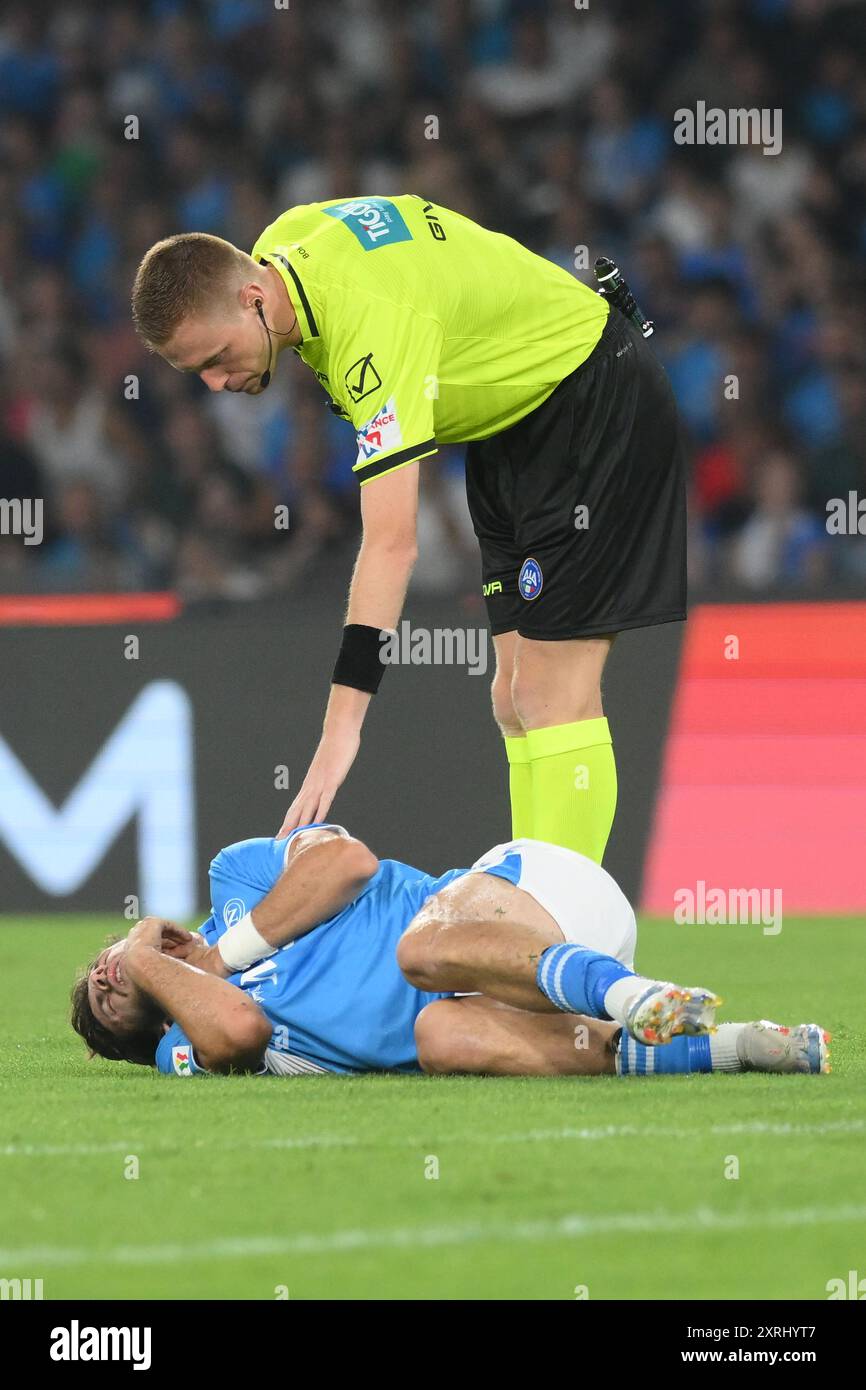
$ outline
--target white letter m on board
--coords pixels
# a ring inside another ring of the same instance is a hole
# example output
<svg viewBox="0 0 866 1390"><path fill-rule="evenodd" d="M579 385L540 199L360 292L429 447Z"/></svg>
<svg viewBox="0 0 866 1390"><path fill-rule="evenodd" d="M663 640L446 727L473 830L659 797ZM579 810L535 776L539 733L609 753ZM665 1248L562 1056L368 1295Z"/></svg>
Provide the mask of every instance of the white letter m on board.
<svg viewBox="0 0 866 1390"><path fill-rule="evenodd" d="M54 897L72 893L87 880L132 816L137 815L137 849L140 896L148 912L183 919L196 911L195 828L192 710L187 693L173 681L155 681L142 690L61 807L56 809L0 735L0 838L39 887Z"/></svg>

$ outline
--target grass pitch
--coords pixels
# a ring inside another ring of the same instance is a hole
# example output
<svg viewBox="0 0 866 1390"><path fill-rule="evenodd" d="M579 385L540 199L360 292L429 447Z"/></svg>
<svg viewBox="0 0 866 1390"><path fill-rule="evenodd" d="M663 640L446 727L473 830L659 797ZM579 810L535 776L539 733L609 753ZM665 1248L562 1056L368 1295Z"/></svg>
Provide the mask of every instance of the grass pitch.
<svg viewBox="0 0 866 1390"><path fill-rule="evenodd" d="M45 1298L429 1299L720 1298L825 1299L827 1280L866 1270L866 1048L861 1022L866 922L850 920L785 922L779 937L763 937L760 927L641 925L639 963L643 972L716 988L725 997L722 1018L818 1021L833 1032L833 1075L826 1077L721 1076L641 1079L325 1078L164 1078L132 1065L90 1061L65 1021L73 968L91 958L114 923L104 918L7 919L1 926L3 1018L0 1070L0 1278L43 1278Z"/></svg>

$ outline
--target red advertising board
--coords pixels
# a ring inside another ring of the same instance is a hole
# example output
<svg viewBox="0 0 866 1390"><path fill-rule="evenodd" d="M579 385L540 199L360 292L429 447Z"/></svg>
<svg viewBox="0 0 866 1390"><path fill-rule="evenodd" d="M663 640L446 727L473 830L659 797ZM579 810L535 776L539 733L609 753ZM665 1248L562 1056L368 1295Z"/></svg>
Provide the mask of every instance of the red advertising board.
<svg viewBox="0 0 866 1390"><path fill-rule="evenodd" d="M694 611L688 625L644 877L643 908L652 913L671 915L676 891L702 883L723 889L761 887L782 890L786 913L857 912L866 909L866 603L705 606Z"/></svg>

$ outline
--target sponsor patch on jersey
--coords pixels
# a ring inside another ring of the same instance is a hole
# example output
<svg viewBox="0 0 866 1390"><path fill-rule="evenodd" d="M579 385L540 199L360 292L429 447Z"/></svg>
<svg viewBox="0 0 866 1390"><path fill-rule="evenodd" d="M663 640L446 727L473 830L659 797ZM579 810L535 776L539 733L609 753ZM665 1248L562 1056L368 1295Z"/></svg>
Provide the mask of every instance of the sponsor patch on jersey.
<svg viewBox="0 0 866 1390"><path fill-rule="evenodd" d="M355 200L322 209L325 214L342 221L366 250L412 239L412 234L400 213L391 201L380 198L371 198L364 200Z"/></svg>
<svg viewBox="0 0 866 1390"><path fill-rule="evenodd" d="M238 898L231 898L225 904L223 910L223 919L226 927L231 927L237 924L245 915L247 910L244 901Z"/></svg>
<svg viewBox="0 0 866 1390"><path fill-rule="evenodd" d="M543 576L541 568L537 561L530 557L525 560L521 568L518 579L518 588L521 595L526 601L531 601L537 598L541 592L543 585Z"/></svg>
<svg viewBox="0 0 866 1390"><path fill-rule="evenodd" d="M193 1074L191 1062L190 1048L185 1046L174 1046L172 1049L172 1063L174 1072L179 1075L189 1075Z"/></svg>
<svg viewBox="0 0 866 1390"><path fill-rule="evenodd" d="M380 453L389 451L402 445L403 441L396 410L395 400L392 396L382 409L356 433L358 449L356 465L363 463Z"/></svg>

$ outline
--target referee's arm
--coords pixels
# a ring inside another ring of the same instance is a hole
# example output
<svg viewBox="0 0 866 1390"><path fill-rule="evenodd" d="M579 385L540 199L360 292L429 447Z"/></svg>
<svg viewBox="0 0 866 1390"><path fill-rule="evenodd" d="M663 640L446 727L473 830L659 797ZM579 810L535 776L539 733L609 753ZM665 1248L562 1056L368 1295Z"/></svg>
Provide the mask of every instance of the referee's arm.
<svg viewBox="0 0 866 1390"><path fill-rule="evenodd" d="M394 629L399 621L417 554L417 521L420 463L415 460L378 479L372 480L360 489L363 536L352 579L345 622L380 629ZM290 807L277 837L285 836L298 826L327 818L333 798L353 763L359 747L362 726L371 697L366 691L333 683L325 715L321 742L300 791Z"/></svg>

